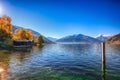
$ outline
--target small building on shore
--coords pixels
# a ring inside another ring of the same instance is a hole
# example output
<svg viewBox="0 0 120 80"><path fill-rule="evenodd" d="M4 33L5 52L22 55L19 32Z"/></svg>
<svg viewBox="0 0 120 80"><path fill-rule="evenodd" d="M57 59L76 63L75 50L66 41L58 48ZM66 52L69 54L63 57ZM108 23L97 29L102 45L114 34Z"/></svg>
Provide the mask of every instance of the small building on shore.
<svg viewBox="0 0 120 80"><path fill-rule="evenodd" d="M31 47L33 44L33 40L14 40L13 42L13 46L16 47Z"/></svg>

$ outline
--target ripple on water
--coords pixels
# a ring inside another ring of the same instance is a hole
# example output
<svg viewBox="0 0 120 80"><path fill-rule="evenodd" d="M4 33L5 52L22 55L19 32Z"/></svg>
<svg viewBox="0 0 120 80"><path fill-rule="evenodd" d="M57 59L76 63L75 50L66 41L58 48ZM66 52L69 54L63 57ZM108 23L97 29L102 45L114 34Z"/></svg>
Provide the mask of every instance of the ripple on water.
<svg viewBox="0 0 120 80"><path fill-rule="evenodd" d="M48 44L50 45L46 45L40 49L39 48L34 49L33 47L32 51L26 52L12 52L12 54L6 56L10 56L9 61L9 69L11 74L15 76L12 77L19 77L19 78L23 76L34 75L34 74L39 75L43 78L42 76L47 77L51 74L50 73L54 72L63 74L63 73L75 75L80 75L96 77L101 77L101 48L100 44L77 44L75 45L69 44L63 45L65 44ZM120 46L119 48L114 45L115 46L110 45L108 46L107 44L106 56L107 74L111 74L116 75L120 74L120 50ZM46 75L48 76L45 76Z"/></svg>

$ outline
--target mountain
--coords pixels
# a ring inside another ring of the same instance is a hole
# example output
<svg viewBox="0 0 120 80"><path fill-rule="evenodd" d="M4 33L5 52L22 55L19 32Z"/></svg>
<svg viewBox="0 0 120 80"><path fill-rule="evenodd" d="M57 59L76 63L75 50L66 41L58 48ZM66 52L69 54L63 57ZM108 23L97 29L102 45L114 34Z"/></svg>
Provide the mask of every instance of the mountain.
<svg viewBox="0 0 120 80"><path fill-rule="evenodd" d="M81 34L76 34L78 35L73 35L65 37L62 38L57 40L57 42L101 42L97 39L93 38L92 37Z"/></svg>
<svg viewBox="0 0 120 80"><path fill-rule="evenodd" d="M109 39L105 41L108 43L113 44L120 44L120 33L116 35L115 35Z"/></svg>
<svg viewBox="0 0 120 80"><path fill-rule="evenodd" d="M96 37L95 38L101 41L104 41L109 39L114 35L103 35L101 34Z"/></svg>
<svg viewBox="0 0 120 80"><path fill-rule="evenodd" d="M49 37L47 37L48 39L54 42L58 39L57 38Z"/></svg>
<svg viewBox="0 0 120 80"><path fill-rule="evenodd" d="M52 41L48 39L44 36L40 34L40 33L30 29L28 30L31 30L34 37L42 36L45 43L51 43ZM21 28L23 28L18 26L13 25L12 31L14 32L16 29Z"/></svg>

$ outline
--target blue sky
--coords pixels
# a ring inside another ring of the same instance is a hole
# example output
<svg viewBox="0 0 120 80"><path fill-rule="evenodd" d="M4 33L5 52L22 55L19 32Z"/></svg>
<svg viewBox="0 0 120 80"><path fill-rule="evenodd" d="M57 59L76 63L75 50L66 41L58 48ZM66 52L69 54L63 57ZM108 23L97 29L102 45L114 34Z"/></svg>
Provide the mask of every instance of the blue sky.
<svg viewBox="0 0 120 80"><path fill-rule="evenodd" d="M0 14L1 15L5 14L11 17L12 19L12 24L17 25L23 27L32 29L38 32L47 37L49 36L58 38L63 37L68 35L77 34L84 34L90 36L95 36L99 34L113 34L120 33L120 1L118 0L0 0L0 7L2 8L2 12Z"/></svg>

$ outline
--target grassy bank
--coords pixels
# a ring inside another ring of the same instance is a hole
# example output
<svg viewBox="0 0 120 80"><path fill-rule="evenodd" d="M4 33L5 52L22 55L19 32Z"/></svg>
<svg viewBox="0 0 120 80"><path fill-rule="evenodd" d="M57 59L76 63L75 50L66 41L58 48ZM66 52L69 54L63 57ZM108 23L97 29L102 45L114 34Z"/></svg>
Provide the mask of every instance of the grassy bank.
<svg viewBox="0 0 120 80"><path fill-rule="evenodd" d="M13 48L13 44L12 46L11 42L0 42L0 49L3 50L12 50Z"/></svg>

